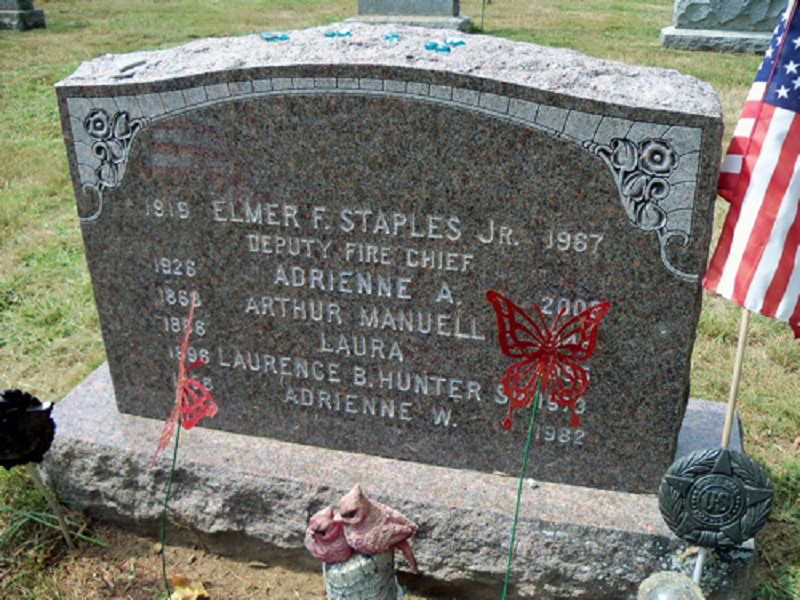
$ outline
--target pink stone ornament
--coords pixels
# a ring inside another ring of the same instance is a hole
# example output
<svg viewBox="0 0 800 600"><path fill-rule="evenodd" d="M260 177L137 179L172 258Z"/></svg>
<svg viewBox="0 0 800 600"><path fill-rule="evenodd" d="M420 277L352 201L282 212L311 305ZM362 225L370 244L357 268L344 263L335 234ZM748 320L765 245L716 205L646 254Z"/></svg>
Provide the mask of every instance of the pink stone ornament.
<svg viewBox="0 0 800 600"><path fill-rule="evenodd" d="M334 520L343 523L345 538L349 546L359 553L370 555L378 554L392 548L397 548L405 555L414 570L419 571L408 539L418 530L417 525L399 512L381 503L368 499L358 484L353 489L341 498L335 507Z"/></svg>
<svg viewBox="0 0 800 600"><path fill-rule="evenodd" d="M338 563L346 561L352 554L353 550L348 544L343 534L343 527L342 523L334 520L334 506L329 506L311 516L305 535L305 546L314 557L326 563Z"/></svg>

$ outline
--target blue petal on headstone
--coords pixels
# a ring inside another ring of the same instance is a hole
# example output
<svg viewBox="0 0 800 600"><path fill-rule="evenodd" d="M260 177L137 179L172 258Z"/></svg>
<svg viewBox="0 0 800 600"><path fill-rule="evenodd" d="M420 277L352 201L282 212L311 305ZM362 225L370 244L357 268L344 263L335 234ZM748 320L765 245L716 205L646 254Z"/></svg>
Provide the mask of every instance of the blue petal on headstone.
<svg viewBox="0 0 800 600"><path fill-rule="evenodd" d="M288 34L283 34L267 32L264 32L259 35L264 40L269 42L280 41L285 41L289 40Z"/></svg>
<svg viewBox="0 0 800 600"><path fill-rule="evenodd" d="M399 41L400 37L399 35L395 33L391 33L384 36L384 40L391 41Z"/></svg>
<svg viewBox="0 0 800 600"><path fill-rule="evenodd" d="M451 47L455 47L465 45L465 41L463 39L455 37L447 37L445 40L445 44Z"/></svg>
<svg viewBox="0 0 800 600"><path fill-rule="evenodd" d="M450 46L446 44L441 44L435 41L430 41L425 44L425 49L434 51L438 53L449 53L451 50Z"/></svg>
<svg viewBox="0 0 800 600"><path fill-rule="evenodd" d="M348 37L351 35L351 31L348 29L341 29L337 30L328 30L324 32L324 36L329 38L340 37Z"/></svg>

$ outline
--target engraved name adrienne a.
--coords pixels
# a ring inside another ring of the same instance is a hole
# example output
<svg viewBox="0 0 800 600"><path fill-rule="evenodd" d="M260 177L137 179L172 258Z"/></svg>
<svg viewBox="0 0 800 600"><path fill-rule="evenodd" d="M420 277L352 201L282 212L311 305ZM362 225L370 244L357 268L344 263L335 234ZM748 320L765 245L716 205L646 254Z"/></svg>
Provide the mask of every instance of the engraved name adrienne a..
<svg viewBox="0 0 800 600"><path fill-rule="evenodd" d="M403 276L374 274L367 272L326 268L311 268L295 265L287 266L280 264L275 267L273 282L275 286L302 288L342 294L367 295L404 300L411 300L409 289L412 278Z"/></svg>

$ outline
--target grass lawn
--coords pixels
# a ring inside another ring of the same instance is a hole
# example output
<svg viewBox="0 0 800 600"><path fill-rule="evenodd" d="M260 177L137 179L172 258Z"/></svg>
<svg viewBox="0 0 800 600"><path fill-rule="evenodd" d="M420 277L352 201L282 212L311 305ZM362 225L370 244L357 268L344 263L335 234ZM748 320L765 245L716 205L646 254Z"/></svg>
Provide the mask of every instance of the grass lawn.
<svg viewBox="0 0 800 600"><path fill-rule="evenodd" d="M0 315L0 388L20 387L45 400L59 399L105 359L66 160L53 84L73 72L80 62L102 54L168 47L194 39L319 25L347 18L356 12L354 0L36 0L36 8L44 8L49 28L25 33L0 31ZM671 24L673 0L495 0L485 7L484 31L489 34L546 45L569 47L596 57L678 70L710 82L722 98L727 132L731 131L761 58L756 56L672 51L659 46L659 29ZM776 505L767 526L759 535L758 598L800 599L800 453L791 445L800 432L800 341L795 341L787 325L754 316L745 359L740 404L748 453L768 469L777 490ZM694 397L726 402L741 309L718 297L706 293L694 352L691 383ZM30 523L11 536L6 535L16 522L11 512L0 515L0 597L10 593L2 581L13 574L21 597L60 597L59 583L42 564L49 547ZM21 492L22 475L0 472L0 505L40 511L40 499ZM461 11L480 25L482 8L479 0L461 0ZM716 216L719 229L727 207L720 200Z"/></svg>

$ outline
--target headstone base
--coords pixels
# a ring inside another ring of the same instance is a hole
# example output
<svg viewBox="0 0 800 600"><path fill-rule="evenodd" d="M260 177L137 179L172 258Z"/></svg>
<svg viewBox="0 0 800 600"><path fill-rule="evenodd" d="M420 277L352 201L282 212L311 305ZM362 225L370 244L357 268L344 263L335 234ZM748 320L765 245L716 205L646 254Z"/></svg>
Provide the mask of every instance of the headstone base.
<svg viewBox="0 0 800 600"><path fill-rule="evenodd" d="M303 538L308 517L359 483L376 499L405 513L421 527L412 542L422 575L401 577L403 583L419 590L458 598L497 598L504 578L517 486L517 477L430 466L198 428L182 433L170 507L170 520L186 527L171 527L167 535L171 542L202 540L214 553L277 562L318 572L319 564L304 549ZM632 494L527 480L522 497L512 577L513 598L589 598L596 600L634 597L639 584L652 573L667 570L692 571L695 557L679 560L688 547L671 534L660 516L656 494ZM55 406L53 416L57 424L56 440L42 467L63 502L93 517L156 536L172 450L164 451L154 468L149 468L164 422L118 413L107 365L102 366ZM751 598L751 581L755 557L753 541L706 564L701 585L708 599L742 600ZM678 455L719 444L725 409L723 404L693 400L689 403L679 441ZM742 448L737 425L730 447ZM217 398L221 410L225 410L224 398Z"/></svg>
<svg viewBox="0 0 800 600"><path fill-rule="evenodd" d="M661 42L664 47L681 50L708 51L761 54L767 50L772 36L772 32L760 32L690 29L680 29L673 26L669 26L662 29L661 34Z"/></svg>
<svg viewBox="0 0 800 600"><path fill-rule="evenodd" d="M372 25L391 24L406 25L439 29L449 29L470 32L473 30L473 24L468 16L415 16L411 15L407 16L399 15L359 15L345 20L348 22L353 22L364 23Z"/></svg>
<svg viewBox="0 0 800 600"><path fill-rule="evenodd" d="M0 10L0 30L13 30L20 31L37 28L46 28L44 10L40 9L32 9L30 10Z"/></svg>

